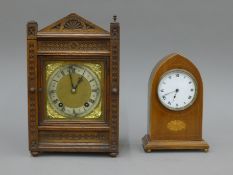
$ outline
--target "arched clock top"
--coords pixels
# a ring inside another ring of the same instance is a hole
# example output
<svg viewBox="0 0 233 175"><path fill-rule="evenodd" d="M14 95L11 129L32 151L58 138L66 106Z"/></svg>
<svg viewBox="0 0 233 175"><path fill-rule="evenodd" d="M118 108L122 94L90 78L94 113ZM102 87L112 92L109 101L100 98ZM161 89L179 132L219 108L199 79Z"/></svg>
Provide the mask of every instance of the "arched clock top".
<svg viewBox="0 0 233 175"><path fill-rule="evenodd" d="M151 75L150 74L149 85L150 87L154 85L153 84L158 80L155 78L158 78L168 70L177 69L184 69L194 75L197 80L200 86L201 84L202 86L202 79L199 71L195 65L188 59L181 55L176 53L174 53L168 55L159 61L153 69Z"/></svg>

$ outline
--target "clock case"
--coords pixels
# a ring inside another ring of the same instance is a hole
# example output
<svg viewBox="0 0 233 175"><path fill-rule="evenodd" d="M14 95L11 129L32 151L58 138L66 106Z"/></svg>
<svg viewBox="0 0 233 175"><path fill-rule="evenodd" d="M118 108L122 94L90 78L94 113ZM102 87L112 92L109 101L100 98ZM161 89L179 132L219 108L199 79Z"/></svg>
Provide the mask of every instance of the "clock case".
<svg viewBox="0 0 233 175"><path fill-rule="evenodd" d="M167 56L160 61L154 68L152 72L149 80L148 99L148 127L147 134L142 138L143 147L146 152L150 152L153 150L201 150L208 151L209 146L202 138L202 125L203 103L203 85L200 73L194 64L186 58L178 54L174 53ZM183 110L179 111L173 111L164 107L161 103L157 94L157 90L160 79L162 75L167 72L174 69L182 69L192 74L196 80L198 92L197 93L196 99L193 104L189 107Z"/></svg>
<svg viewBox="0 0 233 175"><path fill-rule="evenodd" d="M114 157L118 154L119 106L119 63L120 31L120 25L116 20L116 16L113 17L114 21L110 25L110 32L106 31L93 23L76 14L73 13L38 31L38 25L34 20L27 23L27 56L28 90L28 118L29 140L29 149L32 155L35 156L42 152L104 152L109 154ZM76 60L78 61L83 60L91 62L96 61L104 61L105 65L105 106L104 110L105 118L104 122L72 121L68 123L59 121L54 121L49 123L43 121L44 109L46 104L44 103L45 99L44 93L46 84L41 80L44 72L43 62L50 59L55 60Z"/></svg>

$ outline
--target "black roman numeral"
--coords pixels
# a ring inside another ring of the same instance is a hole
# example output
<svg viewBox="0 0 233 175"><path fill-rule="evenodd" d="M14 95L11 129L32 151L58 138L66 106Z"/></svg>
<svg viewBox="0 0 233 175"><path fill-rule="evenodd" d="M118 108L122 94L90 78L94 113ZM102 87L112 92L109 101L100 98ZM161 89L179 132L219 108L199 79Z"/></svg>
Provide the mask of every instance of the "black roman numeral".
<svg viewBox="0 0 233 175"><path fill-rule="evenodd" d="M65 75L64 71L60 71L63 76Z"/></svg>
<svg viewBox="0 0 233 175"><path fill-rule="evenodd" d="M96 92L96 93L100 90L96 89L92 89L92 92Z"/></svg>
<svg viewBox="0 0 233 175"><path fill-rule="evenodd" d="M52 103L56 104L58 101L58 99L56 99L52 101L54 102Z"/></svg>
<svg viewBox="0 0 233 175"><path fill-rule="evenodd" d="M94 103L96 101L92 99L87 100L92 103Z"/></svg>
<svg viewBox="0 0 233 175"><path fill-rule="evenodd" d="M73 115L76 116L77 114L74 108L73 110Z"/></svg>
<svg viewBox="0 0 233 175"><path fill-rule="evenodd" d="M57 92L54 90L50 90L49 93L52 94Z"/></svg>
<svg viewBox="0 0 233 175"><path fill-rule="evenodd" d="M71 66L70 65L69 70L70 72L74 74L75 72L75 67Z"/></svg>

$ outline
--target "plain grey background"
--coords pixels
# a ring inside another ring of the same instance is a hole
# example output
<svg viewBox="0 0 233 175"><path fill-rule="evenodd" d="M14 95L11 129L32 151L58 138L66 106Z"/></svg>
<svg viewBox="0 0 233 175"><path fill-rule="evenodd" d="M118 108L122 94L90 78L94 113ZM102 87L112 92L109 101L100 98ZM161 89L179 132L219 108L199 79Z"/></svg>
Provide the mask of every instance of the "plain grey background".
<svg viewBox="0 0 233 175"><path fill-rule="evenodd" d="M112 174L170 174L174 175L189 174L233 174L233 140L232 136L233 130L232 124L233 100L233 18L233 0L227 0L0 0L0 7L0 113L0 174L58 174L99 174L103 175ZM75 12L108 30L113 14L117 14L121 25L121 74L120 85L121 89L120 98L120 153L118 157L113 159L105 155L81 154L53 154L45 155L35 158L31 157L28 150L27 125L26 38L26 22L30 20L36 20L41 28L71 13ZM147 86L150 73L154 65L163 57L172 52L180 53L190 59L200 70L204 84L204 109L203 136L210 145L210 153L196 152L156 152L149 154L144 153L141 144L141 137L146 133L147 113Z"/></svg>

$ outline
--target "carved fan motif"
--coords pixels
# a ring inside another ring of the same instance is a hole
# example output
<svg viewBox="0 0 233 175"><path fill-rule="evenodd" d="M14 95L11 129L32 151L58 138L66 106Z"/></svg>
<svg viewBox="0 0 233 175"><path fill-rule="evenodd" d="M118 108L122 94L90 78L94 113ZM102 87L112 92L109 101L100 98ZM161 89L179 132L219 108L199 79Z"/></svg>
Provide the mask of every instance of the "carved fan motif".
<svg viewBox="0 0 233 175"><path fill-rule="evenodd" d="M78 20L72 19L73 20L68 20L64 25L64 29L84 29L84 25Z"/></svg>

